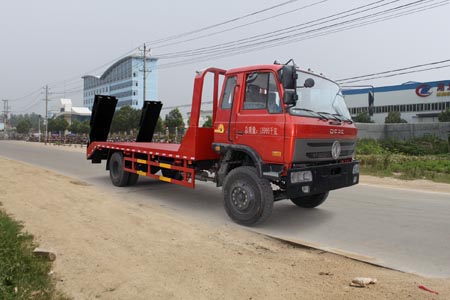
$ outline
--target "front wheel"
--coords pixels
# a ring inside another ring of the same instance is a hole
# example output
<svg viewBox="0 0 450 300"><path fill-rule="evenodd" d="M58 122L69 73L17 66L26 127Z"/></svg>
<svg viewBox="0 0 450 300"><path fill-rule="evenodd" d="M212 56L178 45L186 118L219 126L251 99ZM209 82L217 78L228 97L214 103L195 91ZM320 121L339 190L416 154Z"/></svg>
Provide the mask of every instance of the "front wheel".
<svg viewBox="0 0 450 300"><path fill-rule="evenodd" d="M327 192L325 193L324 193L308 196L299 197L295 198L291 198L291 201L295 204L300 207L307 208L314 208L322 204L327 198L329 193Z"/></svg>
<svg viewBox="0 0 450 300"><path fill-rule="evenodd" d="M225 209L229 217L238 224L249 226L264 222L271 214L273 207L274 200L273 193L270 183L267 179L259 177L254 167L243 166L233 169L226 177L223 184L224 204Z"/></svg>

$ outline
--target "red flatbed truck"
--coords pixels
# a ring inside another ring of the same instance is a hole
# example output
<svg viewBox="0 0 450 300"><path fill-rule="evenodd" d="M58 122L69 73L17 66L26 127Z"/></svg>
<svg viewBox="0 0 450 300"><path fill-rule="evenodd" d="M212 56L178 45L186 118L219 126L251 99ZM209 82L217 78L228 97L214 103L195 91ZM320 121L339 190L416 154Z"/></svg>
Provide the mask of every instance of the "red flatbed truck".
<svg viewBox="0 0 450 300"><path fill-rule="evenodd" d="M311 209L323 203L328 196L329 191L357 184L359 180L359 162L354 160L357 130L351 118L338 85L332 81L314 73L300 70L295 64L270 64L225 70L212 68L196 73L189 126L181 144L156 143L151 140L162 105L159 101L144 101L139 131L136 142L108 142L107 138L117 102L115 97L96 95L90 123L91 127L86 157L94 163L106 160L112 183L117 186L127 186L135 184L141 175L188 187L194 188L196 180L215 182L218 187L222 186L225 210L235 222L248 226L263 222L270 216L275 201L289 199L298 206ZM198 126L205 78L208 74L213 76L213 128L205 128ZM218 85L221 79L223 83L221 92Z"/></svg>

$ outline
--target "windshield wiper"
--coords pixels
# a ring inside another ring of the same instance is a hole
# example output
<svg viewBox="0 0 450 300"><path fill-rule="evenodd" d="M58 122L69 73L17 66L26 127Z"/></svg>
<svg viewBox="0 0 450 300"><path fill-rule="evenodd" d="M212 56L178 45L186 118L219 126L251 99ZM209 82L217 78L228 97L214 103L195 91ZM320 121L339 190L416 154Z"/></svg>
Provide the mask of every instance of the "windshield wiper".
<svg viewBox="0 0 450 300"><path fill-rule="evenodd" d="M340 114L334 114L332 115L336 117L340 119L339 120L347 122L350 124L354 123L353 122L352 120L347 118Z"/></svg>
<svg viewBox="0 0 450 300"><path fill-rule="evenodd" d="M319 116L321 118L319 119L326 120L330 120L327 117L322 114L309 109L304 108L292 107L291 110L297 110L309 112Z"/></svg>
<svg viewBox="0 0 450 300"><path fill-rule="evenodd" d="M327 115L332 116L334 120L341 121L343 121L335 115L327 112L317 112L317 114L322 114L320 115L324 114ZM326 119L329 120L329 118Z"/></svg>

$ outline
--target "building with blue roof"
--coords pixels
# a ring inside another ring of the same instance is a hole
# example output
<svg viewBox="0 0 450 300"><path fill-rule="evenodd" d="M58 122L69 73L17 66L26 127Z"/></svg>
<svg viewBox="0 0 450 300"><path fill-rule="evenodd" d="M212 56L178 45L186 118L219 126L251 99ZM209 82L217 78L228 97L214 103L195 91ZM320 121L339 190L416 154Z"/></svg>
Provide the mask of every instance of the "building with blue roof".
<svg viewBox="0 0 450 300"><path fill-rule="evenodd" d="M369 100L368 93L373 91L374 97L372 112L373 112L372 119L375 123L383 123L389 112L393 111L397 111L401 113L401 117L409 123L421 123L438 122L438 115L444 110L450 107L450 80L440 80L442 81L424 82L408 82L404 84L392 86L373 87L350 89L343 90L344 97L347 105L352 116L355 116L363 112L369 112Z"/></svg>
<svg viewBox="0 0 450 300"><path fill-rule="evenodd" d="M142 56L131 55L121 59L112 65L100 76L87 75L82 77L84 81L83 98L83 106L92 109L94 101L95 95L104 95L115 96L118 100L117 108L127 105L137 109L142 108L144 99L143 93L144 79L143 64L144 60ZM155 101L158 99L157 66L157 58L153 57L146 57L146 93L145 100Z"/></svg>

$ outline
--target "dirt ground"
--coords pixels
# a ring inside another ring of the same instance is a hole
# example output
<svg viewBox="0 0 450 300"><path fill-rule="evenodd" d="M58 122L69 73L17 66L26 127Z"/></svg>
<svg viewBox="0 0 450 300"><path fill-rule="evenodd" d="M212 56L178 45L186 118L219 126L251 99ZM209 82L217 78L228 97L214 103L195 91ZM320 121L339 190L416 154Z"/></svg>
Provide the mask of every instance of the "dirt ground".
<svg viewBox="0 0 450 300"><path fill-rule="evenodd" d="M34 234L41 247L53 249L57 254L54 270L58 288L75 299L450 299L450 279L430 279L385 269L321 251L295 246L253 233L234 225L215 228L150 203L135 203L126 199L129 195L113 197L81 181L21 163L0 158L2 169L0 173L0 200L3 208L16 219L23 222L27 231ZM378 278L378 283L367 288L349 287L350 280L358 276ZM439 296L419 289L418 284L439 292Z"/></svg>

